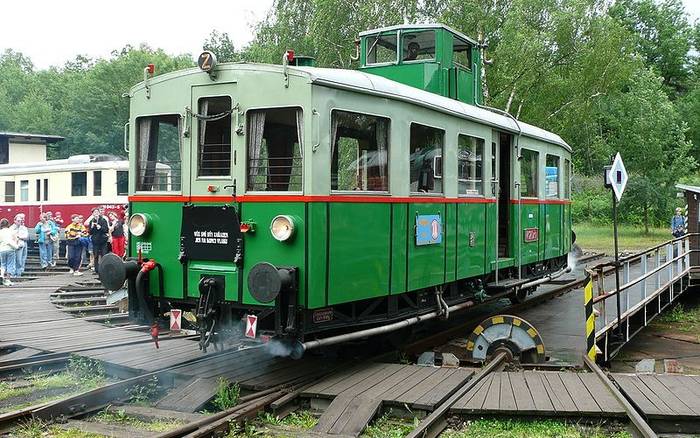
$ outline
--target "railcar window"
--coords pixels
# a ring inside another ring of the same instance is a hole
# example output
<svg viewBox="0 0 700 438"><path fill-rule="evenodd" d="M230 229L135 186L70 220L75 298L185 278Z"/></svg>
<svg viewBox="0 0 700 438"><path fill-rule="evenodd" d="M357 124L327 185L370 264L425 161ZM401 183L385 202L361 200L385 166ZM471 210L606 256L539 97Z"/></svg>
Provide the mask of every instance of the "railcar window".
<svg viewBox="0 0 700 438"><path fill-rule="evenodd" d="M87 196L87 172L71 172L71 196Z"/></svg>
<svg viewBox="0 0 700 438"><path fill-rule="evenodd" d="M426 60L430 60L435 58L435 31L429 31L414 32L406 33L402 33L402 54L401 58L403 61Z"/></svg>
<svg viewBox="0 0 700 438"><path fill-rule="evenodd" d="M521 151L522 159L520 165L520 197L538 197L538 161L539 153L531 150L524 149Z"/></svg>
<svg viewBox="0 0 700 438"><path fill-rule="evenodd" d="M142 117L137 120L137 168L136 191L167 191L177 192L181 190L181 163L180 120L179 115L165 115L161 116Z"/></svg>
<svg viewBox="0 0 700 438"><path fill-rule="evenodd" d="M21 180L20 183L20 201L23 202L27 202L29 198L29 181L27 180Z"/></svg>
<svg viewBox="0 0 700 438"><path fill-rule="evenodd" d="M117 181L117 195L128 195L128 171L117 171L116 175Z"/></svg>
<svg viewBox="0 0 700 438"><path fill-rule="evenodd" d="M497 173L497 147L495 142L491 142L491 177L493 180L497 179L498 174Z"/></svg>
<svg viewBox="0 0 700 438"><path fill-rule="evenodd" d="M9 139L6 137L0 137L0 164L8 164L9 162Z"/></svg>
<svg viewBox="0 0 700 438"><path fill-rule="evenodd" d="M545 181L545 193L547 198L559 198L559 164L560 160L558 156L546 154Z"/></svg>
<svg viewBox="0 0 700 438"><path fill-rule="evenodd" d="M482 168L484 148L484 140L466 135L459 135L458 140L458 187L460 195L483 195L483 168Z"/></svg>
<svg viewBox="0 0 700 438"><path fill-rule="evenodd" d="M453 62L467 69L471 69L471 44L467 42L460 39L455 38L453 48Z"/></svg>
<svg viewBox="0 0 700 438"><path fill-rule="evenodd" d="M247 115L247 129L248 171L247 187L248 191L302 191L302 157L303 121L302 110L298 108L279 108L249 111Z"/></svg>
<svg viewBox="0 0 700 438"><path fill-rule="evenodd" d="M44 179L43 182L44 191L43 192L43 199L44 201L48 201L49 193L49 188L48 179Z"/></svg>
<svg viewBox="0 0 700 438"><path fill-rule="evenodd" d="M198 176L229 176L231 172L231 97L212 97L200 99L199 104L199 133Z"/></svg>
<svg viewBox="0 0 700 438"><path fill-rule="evenodd" d="M397 38L396 34L376 34L378 35L369 36L366 41L367 49L366 64L393 63L397 61Z"/></svg>
<svg viewBox="0 0 700 438"><path fill-rule="evenodd" d="M385 118L344 111L334 110L331 115L331 189L342 191L388 191L388 159L389 119Z"/></svg>
<svg viewBox="0 0 700 438"><path fill-rule="evenodd" d="M100 171L94 171L93 174L93 196L101 196L102 194L102 172Z"/></svg>
<svg viewBox="0 0 700 438"><path fill-rule="evenodd" d="M36 201L41 201L41 179L37 179L36 182L35 186L36 192Z"/></svg>
<svg viewBox="0 0 700 438"><path fill-rule="evenodd" d="M442 159L443 153L444 131L439 129L429 127L413 123L410 129L410 182L411 192L426 193L443 193L442 180Z"/></svg>
<svg viewBox="0 0 700 438"><path fill-rule="evenodd" d="M570 199L571 189L571 162L567 159L565 159L564 162L563 175L564 197L566 199Z"/></svg>
<svg viewBox="0 0 700 438"><path fill-rule="evenodd" d="M4 195L5 202L15 202L15 182L13 181L6 181L5 184L5 197Z"/></svg>

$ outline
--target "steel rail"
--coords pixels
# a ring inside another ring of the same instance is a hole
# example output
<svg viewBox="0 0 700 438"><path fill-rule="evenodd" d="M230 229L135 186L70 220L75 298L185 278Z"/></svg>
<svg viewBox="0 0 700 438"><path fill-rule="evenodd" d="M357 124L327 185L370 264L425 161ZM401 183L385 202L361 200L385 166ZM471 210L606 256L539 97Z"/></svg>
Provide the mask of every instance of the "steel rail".
<svg viewBox="0 0 700 438"><path fill-rule="evenodd" d="M502 352L496 355L488 364L477 373L463 386L459 388L444 402L437 406L433 412L422 420L414 430L408 434L406 438L437 438L447 425L447 417L451 407L489 374L500 367L506 359L506 353Z"/></svg>
<svg viewBox="0 0 700 438"><path fill-rule="evenodd" d="M631 423L637 431L639 436L646 438L657 438L657 434L652 429L642 416L606 375L591 359L584 355L583 357L584 363L605 385L624 408Z"/></svg>

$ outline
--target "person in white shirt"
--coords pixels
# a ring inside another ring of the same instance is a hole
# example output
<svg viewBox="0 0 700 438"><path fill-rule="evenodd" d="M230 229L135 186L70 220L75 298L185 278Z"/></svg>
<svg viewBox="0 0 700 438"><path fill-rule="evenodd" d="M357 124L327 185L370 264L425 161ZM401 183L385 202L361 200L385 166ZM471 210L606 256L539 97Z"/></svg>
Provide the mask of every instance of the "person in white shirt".
<svg viewBox="0 0 700 438"><path fill-rule="evenodd" d="M15 254L15 261L14 272L10 272L13 277L19 277L23 275L26 263L28 251L29 233L27 228L25 225L25 216L22 212L14 216L14 222L10 227L16 234L18 241L18 247Z"/></svg>
<svg viewBox="0 0 700 438"><path fill-rule="evenodd" d="M6 286L10 286L13 284L10 280L10 275L14 270L15 254L18 247L18 239L15 231L11 229L9 222L5 217L0 220L0 277L2 277L3 285Z"/></svg>

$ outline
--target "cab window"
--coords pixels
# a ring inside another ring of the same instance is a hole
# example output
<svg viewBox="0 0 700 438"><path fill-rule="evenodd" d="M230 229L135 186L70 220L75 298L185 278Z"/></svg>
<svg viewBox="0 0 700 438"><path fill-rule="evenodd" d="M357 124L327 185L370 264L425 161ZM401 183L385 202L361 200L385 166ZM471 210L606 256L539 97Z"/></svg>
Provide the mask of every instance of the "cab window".
<svg viewBox="0 0 700 438"><path fill-rule="evenodd" d="M388 191L388 159L389 119L380 117L345 111L334 110L331 115L331 190L348 191Z"/></svg>
<svg viewBox="0 0 700 438"><path fill-rule="evenodd" d="M435 59L435 31L429 31L414 32L402 33L402 54L401 58L403 62L421 60L430 60Z"/></svg>
<svg viewBox="0 0 700 438"><path fill-rule="evenodd" d="M523 149L521 152L522 159L520 163L520 197L538 197L538 161L539 153L531 150Z"/></svg>
<svg viewBox="0 0 700 438"><path fill-rule="evenodd" d="M559 157L557 156L546 154L545 181L545 193L547 198L559 198Z"/></svg>
<svg viewBox="0 0 700 438"><path fill-rule="evenodd" d="M465 41L455 37L453 45L453 62L458 65L466 69L471 69L471 50L472 48L471 44Z"/></svg>
<svg viewBox="0 0 700 438"><path fill-rule="evenodd" d="M366 64L394 63L397 59L397 37L395 33L390 34L379 34L368 36L366 40L367 49Z"/></svg>
<svg viewBox="0 0 700 438"><path fill-rule="evenodd" d="M248 154L247 167L247 191L302 191L302 153L303 125L302 110L298 108L277 108L271 109L247 111L247 150Z"/></svg>
<svg viewBox="0 0 700 438"><path fill-rule="evenodd" d="M211 97L200 99L199 104L199 113L197 117L199 121L198 152L198 176L230 176L231 172L231 97Z"/></svg>
<svg viewBox="0 0 700 438"><path fill-rule="evenodd" d="M466 135L459 135L458 140L458 186L460 195L483 195L483 168L482 168L484 148L484 140Z"/></svg>
<svg viewBox="0 0 700 438"><path fill-rule="evenodd" d="M160 115L162 116L141 117L137 119L137 136L136 191L148 191L177 192L181 191L181 164L180 115Z"/></svg>
<svg viewBox="0 0 700 438"><path fill-rule="evenodd" d="M442 178L442 163L444 134L443 130L413 123L410 128L410 182L411 192L418 193L443 193Z"/></svg>

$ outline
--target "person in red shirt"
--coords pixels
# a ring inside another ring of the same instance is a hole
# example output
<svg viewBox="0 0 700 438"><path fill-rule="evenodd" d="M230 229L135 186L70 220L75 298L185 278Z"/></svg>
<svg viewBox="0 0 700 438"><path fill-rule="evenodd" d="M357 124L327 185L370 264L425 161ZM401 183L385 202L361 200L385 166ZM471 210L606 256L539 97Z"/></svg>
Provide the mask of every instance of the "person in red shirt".
<svg viewBox="0 0 700 438"><path fill-rule="evenodd" d="M118 256L123 258L125 251L125 242L124 223L122 219L114 212L109 212L110 224L110 229L112 252Z"/></svg>

